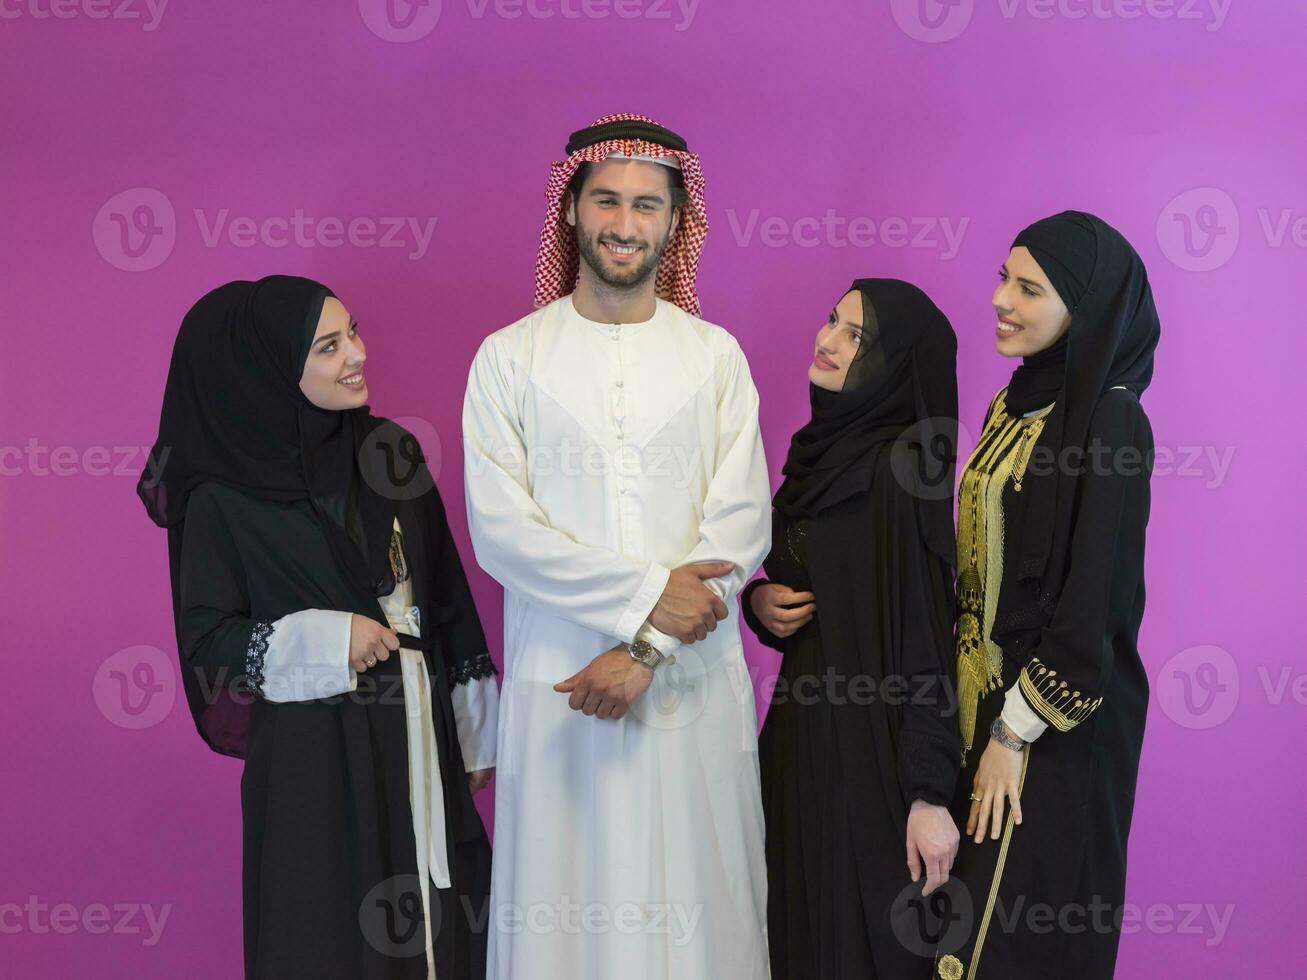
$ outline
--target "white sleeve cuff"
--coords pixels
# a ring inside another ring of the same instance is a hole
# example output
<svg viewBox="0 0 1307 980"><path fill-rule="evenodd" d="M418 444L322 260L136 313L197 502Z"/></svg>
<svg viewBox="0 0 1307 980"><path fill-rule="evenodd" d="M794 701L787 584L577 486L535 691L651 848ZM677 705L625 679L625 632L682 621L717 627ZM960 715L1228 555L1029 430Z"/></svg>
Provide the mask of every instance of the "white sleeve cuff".
<svg viewBox="0 0 1307 980"><path fill-rule="evenodd" d="M674 655L682 645L681 641L677 638L664 633L647 621L636 634L636 639L645 641L649 643L664 656Z"/></svg>
<svg viewBox="0 0 1307 980"><path fill-rule="evenodd" d="M729 605L728 596L731 592L733 587L732 578L737 573L732 573L725 576L721 576L704 579L703 582L706 587Z"/></svg>
<svg viewBox="0 0 1307 980"><path fill-rule="evenodd" d="M451 694L457 732L466 772L472 772L495 767L497 755L497 724L499 692L494 675L489 675L454 685Z"/></svg>
<svg viewBox="0 0 1307 980"><path fill-rule="evenodd" d="M1001 715L1003 722L1024 741L1033 743L1049 726L1031 707L1019 690L1019 686L1015 685L1006 691L1004 706Z"/></svg>
<svg viewBox="0 0 1307 980"><path fill-rule="evenodd" d="M280 702L311 701L353 691L357 686L357 678L349 663L349 651L352 614L345 611L309 609L284 616L273 624L263 665L263 679L260 693L267 701Z"/></svg>
<svg viewBox="0 0 1307 980"><path fill-rule="evenodd" d="M670 569L654 561L650 566L637 592L620 619L617 626L617 637L625 642L633 642L637 632L655 608L665 589L670 575Z"/></svg>

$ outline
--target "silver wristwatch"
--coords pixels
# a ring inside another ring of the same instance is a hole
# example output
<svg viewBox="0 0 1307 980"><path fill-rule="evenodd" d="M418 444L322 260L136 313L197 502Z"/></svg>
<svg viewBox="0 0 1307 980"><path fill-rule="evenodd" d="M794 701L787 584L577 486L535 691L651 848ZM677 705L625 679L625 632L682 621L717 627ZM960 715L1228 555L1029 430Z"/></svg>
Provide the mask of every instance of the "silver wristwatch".
<svg viewBox="0 0 1307 980"><path fill-rule="evenodd" d="M630 656L634 660L654 670L665 663L670 664L675 663L675 656L663 654L647 641L642 639L638 639L629 645Z"/></svg>
<svg viewBox="0 0 1307 980"><path fill-rule="evenodd" d="M1025 747L1027 743L1023 740L1013 737L1009 732L1000 715L995 718L991 725L990 732L991 737L1005 747L1014 751L1021 752Z"/></svg>

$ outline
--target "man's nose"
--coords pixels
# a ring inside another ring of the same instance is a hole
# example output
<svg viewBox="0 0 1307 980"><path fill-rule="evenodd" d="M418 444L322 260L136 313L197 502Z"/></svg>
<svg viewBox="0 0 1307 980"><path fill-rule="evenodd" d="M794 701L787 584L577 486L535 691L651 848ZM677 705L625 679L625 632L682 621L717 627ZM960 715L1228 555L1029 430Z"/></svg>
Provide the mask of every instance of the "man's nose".
<svg viewBox="0 0 1307 980"><path fill-rule="evenodd" d="M613 234L628 243L638 238L638 224L634 209L623 208L616 217L611 230Z"/></svg>

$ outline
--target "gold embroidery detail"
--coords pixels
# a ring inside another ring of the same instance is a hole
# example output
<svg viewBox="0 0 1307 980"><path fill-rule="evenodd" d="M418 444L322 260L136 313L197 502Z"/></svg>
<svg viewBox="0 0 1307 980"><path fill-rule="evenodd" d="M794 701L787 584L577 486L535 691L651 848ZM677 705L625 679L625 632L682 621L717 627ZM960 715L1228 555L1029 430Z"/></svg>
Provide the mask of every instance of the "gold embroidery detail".
<svg viewBox="0 0 1307 980"><path fill-rule="evenodd" d="M1033 657L1022 670L1019 679L1020 689L1032 706L1043 718L1060 731L1066 732L1084 720L1102 704L1102 697L1094 699L1084 698L1079 690L1070 689L1066 681L1059 678L1057 672L1046 667L1038 657Z"/></svg>
<svg viewBox="0 0 1307 980"><path fill-rule="evenodd" d="M1004 524L1002 500L1004 486L1011 479L1016 490L1024 476L1031 448L1040 435L1051 406L1032 418L1012 418L1005 410L1005 390L997 396L981 438L963 471L959 492L958 543L958 566L962 571L958 581L959 617L957 647L957 675L963 767L972 744L979 700L1002 685L1002 650L988 638L1002 579Z"/></svg>
<svg viewBox="0 0 1307 980"><path fill-rule="evenodd" d="M962 963L957 957L950 954L941 958L938 964L938 971L939 977L943 980L961 980L964 971L964 967Z"/></svg>
<svg viewBox="0 0 1307 980"><path fill-rule="evenodd" d="M1020 494L1033 445L1043 428L1043 418L1023 423L1022 439L1018 449L1012 472L1013 487L1015 492Z"/></svg>
<svg viewBox="0 0 1307 980"><path fill-rule="evenodd" d="M389 545L389 559L392 572L396 583L401 583L409 578L409 573L402 545L401 534L397 525L393 530Z"/></svg>
<svg viewBox="0 0 1307 980"><path fill-rule="evenodd" d="M795 551L795 538L800 539L799 546L801 550L806 548L806 538L808 531L807 520L802 520L788 526L786 533L786 539L787 549L797 565L806 568L806 561Z"/></svg>

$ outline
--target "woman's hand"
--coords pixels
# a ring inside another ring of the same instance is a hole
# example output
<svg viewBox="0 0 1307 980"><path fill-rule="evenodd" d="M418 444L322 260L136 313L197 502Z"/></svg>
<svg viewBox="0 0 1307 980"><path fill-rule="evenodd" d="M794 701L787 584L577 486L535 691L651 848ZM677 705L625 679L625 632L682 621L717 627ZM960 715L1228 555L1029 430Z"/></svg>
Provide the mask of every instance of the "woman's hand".
<svg viewBox="0 0 1307 980"><path fill-rule="evenodd" d="M948 881L949 871L956 856L960 839L958 829L947 808L917 799L911 804L906 831L907 862L912 882L919 880L924 867L927 880L922 892L923 898Z"/></svg>
<svg viewBox="0 0 1307 980"><path fill-rule="evenodd" d="M1022 821L1019 797L1024 750L1018 751L1007 747L991 738L980 760L973 785L972 798L965 834L979 844L984 838L986 827L991 827L990 839L998 839L1003 823L1004 800L1008 800L1015 823L1019 825ZM1008 729L1013 738L1018 737Z"/></svg>
<svg viewBox="0 0 1307 980"><path fill-rule="evenodd" d="M753 590L750 597L750 603L754 613L765 628L778 638L786 638L811 621L816 610L813 592L796 592L783 585L769 582Z"/></svg>
<svg viewBox="0 0 1307 980"><path fill-rule="evenodd" d="M468 773L469 789L470 793L474 795L488 785L494 773L494 767L483 769Z"/></svg>
<svg viewBox="0 0 1307 980"><path fill-rule="evenodd" d="M365 616L353 614L351 618L351 628L349 658L350 666L358 673L363 673L378 662L387 660L391 652L399 649L400 644L397 632Z"/></svg>

